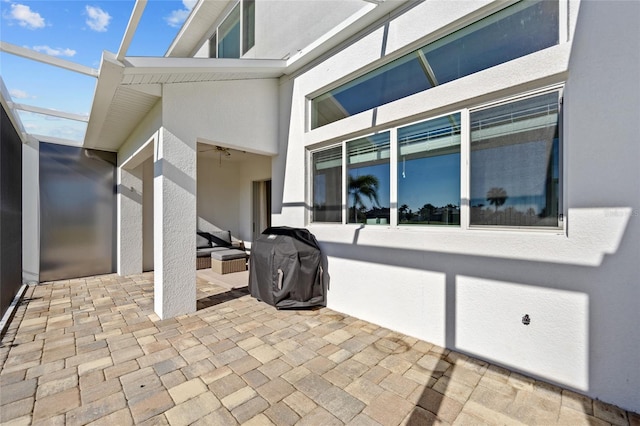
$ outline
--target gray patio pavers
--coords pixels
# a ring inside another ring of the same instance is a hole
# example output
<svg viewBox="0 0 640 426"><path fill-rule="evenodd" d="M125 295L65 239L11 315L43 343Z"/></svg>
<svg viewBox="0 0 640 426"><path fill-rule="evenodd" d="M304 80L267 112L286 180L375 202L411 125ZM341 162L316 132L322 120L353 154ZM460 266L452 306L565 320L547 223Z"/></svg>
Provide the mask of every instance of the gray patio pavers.
<svg viewBox="0 0 640 426"><path fill-rule="evenodd" d="M0 421L3 425L54 424L126 425L130 424L213 425L253 424L258 425L316 425L529 424L640 425L639 415L558 387L325 308L300 311L279 311L250 297L245 288L231 288L198 278L198 312L162 321L153 312L153 273L126 277L110 275L52 282L29 287L0 345Z"/></svg>

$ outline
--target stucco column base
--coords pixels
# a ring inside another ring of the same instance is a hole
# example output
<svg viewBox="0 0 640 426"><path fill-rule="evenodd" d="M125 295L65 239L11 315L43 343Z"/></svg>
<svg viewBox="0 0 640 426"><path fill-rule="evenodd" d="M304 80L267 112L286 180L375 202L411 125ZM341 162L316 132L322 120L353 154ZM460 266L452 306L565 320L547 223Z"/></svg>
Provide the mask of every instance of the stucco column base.
<svg viewBox="0 0 640 426"><path fill-rule="evenodd" d="M154 154L154 263L155 267L154 282L154 310L159 317L163 319L196 312L196 251L195 247L196 207L196 140L188 142L179 139L165 128L161 128L158 133Z"/></svg>

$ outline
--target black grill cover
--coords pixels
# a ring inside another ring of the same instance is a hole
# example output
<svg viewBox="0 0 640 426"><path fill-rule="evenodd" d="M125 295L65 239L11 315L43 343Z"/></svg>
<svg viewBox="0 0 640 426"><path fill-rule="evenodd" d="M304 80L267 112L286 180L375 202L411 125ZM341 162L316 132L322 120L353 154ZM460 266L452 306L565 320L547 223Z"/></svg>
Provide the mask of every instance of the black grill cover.
<svg viewBox="0 0 640 426"><path fill-rule="evenodd" d="M303 308L317 306L326 306L325 289L323 283L322 258L319 246L314 236L307 230L302 228L280 227L270 227L265 230L252 245L249 266L249 291L252 296L279 309L286 308Z"/></svg>

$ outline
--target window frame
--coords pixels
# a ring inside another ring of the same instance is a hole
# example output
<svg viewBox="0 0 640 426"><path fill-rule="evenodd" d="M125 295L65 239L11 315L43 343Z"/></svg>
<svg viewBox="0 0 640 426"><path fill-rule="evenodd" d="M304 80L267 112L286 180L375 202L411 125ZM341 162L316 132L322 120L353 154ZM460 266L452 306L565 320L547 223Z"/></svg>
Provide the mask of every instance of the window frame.
<svg viewBox="0 0 640 426"><path fill-rule="evenodd" d="M218 41L220 41L219 34L219 28L230 16L234 11L236 7L239 7L239 50L240 54L238 58L242 58L247 53L255 46L255 10L256 4L255 0L239 0L230 6L224 15L223 18L218 21L212 33L208 38L209 48L209 58L225 59L219 57ZM253 5L253 37L251 46L247 44L245 38L245 21L247 21L245 15L248 3ZM212 40L216 41L212 47ZM214 51L215 55L211 56Z"/></svg>
<svg viewBox="0 0 640 426"><path fill-rule="evenodd" d="M308 199L313 204L313 166L312 161L314 153L342 146L342 222L315 222L310 208L305 219L307 224L317 226L361 226L361 223L348 223L348 193L347 189L348 175L348 142L376 134L390 132L390 174L389 178L390 190L390 222L385 226L378 226L374 228L408 229L424 231L474 232L491 231L539 232L549 234L566 234L565 187L566 181L564 160L565 140L563 132L563 101L565 84L564 82L490 101L452 110L436 115L423 116L419 119L398 124L355 136L344 137L318 147L306 149L307 155L307 178L309 183L307 187ZM484 110L500 105L504 105L554 92L558 94L558 193L558 226L516 226L494 225L471 225L470 209L471 171L471 125L470 118L472 112ZM398 129L459 113L460 116L460 224L446 226L422 224L398 224Z"/></svg>
<svg viewBox="0 0 640 426"><path fill-rule="evenodd" d="M243 8L242 6L243 0L239 0L230 10L226 15L224 19L222 19L216 28L217 38L216 36L217 41L216 52L219 58L220 51L219 46L221 42L225 40L226 37L220 37L220 29L232 16L236 12L236 8L238 8L237 15L237 22L239 35L238 36L238 53L240 58L242 55L242 36L243 30L242 26L243 22ZM222 57L225 58L236 58L234 57ZM231 29L236 25L232 25L230 28Z"/></svg>
<svg viewBox="0 0 640 426"><path fill-rule="evenodd" d="M477 230L513 230L520 231L565 232L566 226L564 218L566 217L564 195L565 191L564 158L563 111L564 87L564 83L509 97L481 104L467 109L467 115L469 122L467 135L469 139L467 143L468 154L467 169L468 174L467 179L467 192L466 196L467 204L467 212L468 216L466 224L466 229ZM532 98L546 94L554 93L557 92L558 98L558 172L558 226L554 227L550 226L518 226L496 225L472 225L470 216L471 184L471 178L470 174L471 166L471 123L470 121L471 113Z"/></svg>
<svg viewBox="0 0 640 426"><path fill-rule="evenodd" d="M416 42L410 44L351 73L307 94L305 98L305 131L310 132L374 109L404 99L402 97L366 110L314 127L314 100L343 86L347 85L396 61L409 56L466 28L518 4L524 4L528 0L511 0L500 4L496 3L481 8L463 18L432 33ZM569 18L568 7L568 0L556 0L557 6L558 25L557 32L558 40L556 44L546 48L549 48L560 45L568 41L568 22ZM482 70L489 69L502 64L498 63ZM520 56L503 63L519 59L524 56ZM463 76L450 81L454 82ZM426 89L415 94L430 90Z"/></svg>
<svg viewBox="0 0 640 426"><path fill-rule="evenodd" d="M308 208L309 218L308 223L318 223L334 225L340 225L344 223L345 198L344 193L344 188L342 184L345 178L343 156L344 158L344 144L334 144L312 151L306 149L307 156L305 164L309 164L307 198L309 201ZM316 178L314 158L315 154L330 150L340 148L340 191L340 221L314 221L315 192L315 176Z"/></svg>
<svg viewBox="0 0 640 426"><path fill-rule="evenodd" d="M240 29L241 32L240 37L240 42L241 56L243 56L252 49L255 45L255 20L256 0L241 0L241 13L240 20L241 18ZM247 29L246 23L251 21L253 25L251 27L252 33L250 38L245 33ZM252 5L253 11L253 17L252 22L250 19L252 15L246 12Z"/></svg>
<svg viewBox="0 0 640 426"><path fill-rule="evenodd" d="M395 184L392 178L393 168L392 162L394 157L393 154L393 146L396 142L396 133L393 128L389 128L369 133L343 141L343 177L342 186L344 206L343 211L343 223L350 225L362 225L362 223L356 222L349 222L349 190L348 186L349 172L349 161L348 163L349 152L348 143L374 136L381 135L388 132L389 144L389 156L387 160L389 163L389 209L390 217L386 225L389 225L393 219L391 214L392 198L393 197L392 190ZM353 167L350 169L359 168L357 167Z"/></svg>
<svg viewBox="0 0 640 426"><path fill-rule="evenodd" d="M462 180L463 173L463 164L465 164L462 151L463 149L463 124L464 110L461 109L450 113L437 115L429 118L403 124L395 127L393 132L396 140L396 148L395 146L396 155L400 155L400 139L398 136L400 129L407 128L416 125L421 124L451 116L459 115L460 121L460 150L459 148L460 162L459 166L460 174L459 176ZM444 227L456 229L462 227L462 206L463 202L462 195L462 181L460 179L459 197L460 223L456 225L446 225L406 223L397 225L410 228L416 227L425 226L431 228L439 227ZM399 173L399 168L395 173L396 184L395 187L396 194L395 201L396 206L401 205L398 196L399 186L400 182L398 178ZM399 167L400 159L399 156L396 160L396 167ZM398 220L399 216L398 212L396 210L396 221Z"/></svg>

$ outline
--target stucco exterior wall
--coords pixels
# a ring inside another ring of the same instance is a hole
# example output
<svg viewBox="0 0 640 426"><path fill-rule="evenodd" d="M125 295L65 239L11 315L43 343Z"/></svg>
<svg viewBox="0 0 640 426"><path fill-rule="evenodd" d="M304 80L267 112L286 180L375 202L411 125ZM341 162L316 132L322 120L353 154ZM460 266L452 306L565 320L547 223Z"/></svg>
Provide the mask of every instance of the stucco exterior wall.
<svg viewBox="0 0 640 426"><path fill-rule="evenodd" d="M131 170L138 170L142 176L141 214L121 215L121 230L132 224L142 228L140 242L143 249L135 253L145 270L158 267L158 223L154 215L155 194L154 182L159 177L152 158L160 137L160 132L167 131L174 137L186 144L194 144L198 141L210 144L217 144L243 151L274 154L277 150L277 80L247 80L206 83L166 85L163 90L163 99L159 101L122 146L118 154L119 166ZM197 217L200 222L231 231L234 237L245 240L251 240L251 184L253 180L265 180L271 177L271 157L250 155L248 160L218 163L214 158L197 157Z"/></svg>
<svg viewBox="0 0 640 426"><path fill-rule="evenodd" d="M276 79L255 79L257 80L226 81L165 85L163 91L163 125L182 140L205 140L210 143L261 154L274 155L277 151L277 112L278 86Z"/></svg>
<svg viewBox="0 0 640 426"><path fill-rule="evenodd" d="M158 130L162 125L162 102L158 101L147 115L136 128L129 137L118 150L118 167L126 163L127 167L132 168L136 167L152 155L153 151L148 149L142 153L141 150L147 145L152 144L152 139L157 137Z"/></svg>
<svg viewBox="0 0 640 426"><path fill-rule="evenodd" d="M250 156L249 158L231 161L199 157L197 165L198 169L198 185L197 189L198 221L200 225L229 230L234 238L249 242L252 238L252 182L266 180L271 178L271 158L266 156ZM234 152L234 156L241 156L244 154Z"/></svg>
<svg viewBox="0 0 640 426"><path fill-rule="evenodd" d="M247 194L241 194L241 188L239 184L239 170L234 164L225 160L219 161L215 159L199 157L197 161L197 210L199 227L206 231L218 229L229 230L235 238L239 233L239 221L238 217L239 197Z"/></svg>
<svg viewBox="0 0 640 426"><path fill-rule="evenodd" d="M118 249L117 260L118 264L134 261L135 267L119 270L120 273L137 273L154 268L154 208L154 162L153 157L154 147L159 137L159 131L162 125L162 102L158 101L151 110L122 145L118 152L118 174L127 176L133 173L138 177L135 192L130 191L132 187L120 186L119 190L117 215ZM129 200L123 200L120 194L130 194ZM129 243L121 246L120 242ZM123 210L122 206L130 208ZM130 233L127 229L135 230Z"/></svg>
<svg viewBox="0 0 640 426"><path fill-rule="evenodd" d="M263 156L244 162L240 165L239 190L240 199L237 213L239 222L239 230L238 237L246 242L252 242L253 238L253 218L252 214L253 210L253 200L252 185L254 181L265 181L271 179L272 167L272 157Z"/></svg>
<svg viewBox="0 0 640 426"><path fill-rule="evenodd" d="M154 203L153 182L154 175L153 162L153 158L149 157L141 166L143 171L143 205L142 209L143 215L142 221L143 227L142 233L143 237L143 271L149 271L154 269L154 220L153 207Z"/></svg>
<svg viewBox="0 0 640 426"><path fill-rule="evenodd" d="M295 55L344 21L349 16L363 9L372 6L360 0L327 0L313 3L306 1L271 0L267 1L256 1L255 6L255 45L242 57L256 59L282 59ZM193 57L209 57L209 41L207 40L197 50ZM219 25L235 3L231 3L227 9L227 13L223 13L214 25Z"/></svg>
<svg viewBox="0 0 640 426"><path fill-rule="evenodd" d="M640 351L639 300L640 208L637 135L640 112L637 75L640 70L638 37L629 37L629 31L637 33L638 3L620 1L611 7L602 2L572 2L563 12L570 25L561 32L561 44L377 108L310 131L305 128L306 97L361 68L375 64L383 52L403 53L428 40L485 12L488 2L424 2L345 48L294 79L283 79L280 84L281 108L280 154L274 158L274 225L306 226L316 235L328 260L330 284L328 307L469 354L639 412L640 371L637 367L637 355ZM307 162L308 150L377 130L430 117L564 82L564 180L565 230L542 232L507 230L439 229L424 227L370 227L308 223L309 198ZM521 323L525 313L532 319L529 325ZM622 50L610 49L625 39Z"/></svg>
<svg viewBox="0 0 640 426"><path fill-rule="evenodd" d="M361 9L371 6L360 0L328 0L312 3L305 1L274 0L265 2L256 1L256 10L255 45L244 57L251 58L283 59L295 55L339 24L347 17Z"/></svg>
<svg viewBox="0 0 640 426"><path fill-rule="evenodd" d="M585 231L574 236L584 239L583 244L589 244L600 224L608 224L607 234L615 233L617 221L620 241L615 250L611 250L597 267L576 276L564 274L589 297L589 390L594 396L640 412L640 370L637 366L640 349L640 313L637 302L640 298L640 173L637 163L640 158L640 79L640 30L637 25L640 15L640 3L620 1L604 2L586 2L581 5L569 65L570 71L565 94L566 120L567 201L573 215L592 219ZM595 79L600 79L600 84L594 85Z"/></svg>
<svg viewBox="0 0 640 426"><path fill-rule="evenodd" d="M163 319L196 312L196 281L195 270L196 248L196 235L194 230L197 219L196 204L197 188L196 157L196 140L184 140L162 127L154 147L154 309L157 315Z"/></svg>

